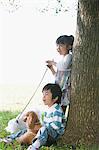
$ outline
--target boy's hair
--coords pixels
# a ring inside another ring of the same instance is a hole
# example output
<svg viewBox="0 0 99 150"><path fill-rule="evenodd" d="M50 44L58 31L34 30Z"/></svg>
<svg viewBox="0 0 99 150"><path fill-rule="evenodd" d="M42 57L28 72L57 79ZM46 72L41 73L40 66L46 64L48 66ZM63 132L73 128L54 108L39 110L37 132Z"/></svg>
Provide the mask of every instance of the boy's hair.
<svg viewBox="0 0 99 150"><path fill-rule="evenodd" d="M58 44L71 45L72 47L74 40L74 36L73 35L67 36L69 35L63 35L59 37L58 37L56 41L56 44Z"/></svg>
<svg viewBox="0 0 99 150"><path fill-rule="evenodd" d="M60 103L61 103L62 92L60 86L57 84L51 83L46 84L43 88L42 91L42 92L48 90L50 90L52 94L52 99L54 99L58 97L58 100L55 102L59 104Z"/></svg>

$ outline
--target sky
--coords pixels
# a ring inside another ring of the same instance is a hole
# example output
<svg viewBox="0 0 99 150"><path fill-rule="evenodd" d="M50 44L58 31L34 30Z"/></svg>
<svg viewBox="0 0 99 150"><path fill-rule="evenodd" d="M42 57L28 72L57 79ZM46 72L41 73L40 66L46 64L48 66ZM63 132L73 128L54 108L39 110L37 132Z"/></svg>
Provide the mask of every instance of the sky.
<svg viewBox="0 0 99 150"><path fill-rule="evenodd" d="M77 0L72 0L72 2L68 0L67 1L67 7L70 11L66 12L65 14L61 13L59 14L55 14L55 10L51 9L56 3L53 3L56 1L51 1L49 5L50 11L44 13L40 13L38 10L42 9L47 6L47 0L42 0L40 4L38 0L21 0L21 2L18 0L14 4L12 8L12 4L8 5L8 3L4 4L2 0L0 2L0 84L29 84L33 83L38 82L43 75L46 69L46 65L45 61L49 59L54 59L56 62L59 58L59 55L56 50L56 46L55 42L58 37L63 34L71 35L72 33L75 37L76 25L76 20L75 1ZM53 78L49 70L46 75L46 79L45 80L49 81L53 80Z"/></svg>

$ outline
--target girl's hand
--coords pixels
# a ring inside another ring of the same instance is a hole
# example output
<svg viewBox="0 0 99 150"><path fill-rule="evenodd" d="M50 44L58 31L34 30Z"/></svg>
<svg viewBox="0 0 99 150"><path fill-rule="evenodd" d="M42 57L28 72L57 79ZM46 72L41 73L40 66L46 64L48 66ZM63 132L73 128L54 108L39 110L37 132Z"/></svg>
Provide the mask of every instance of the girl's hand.
<svg viewBox="0 0 99 150"><path fill-rule="evenodd" d="M54 76L56 72L53 66L56 66L56 62L52 61L54 60L50 61L52 60L48 60L46 61L47 65L47 66L51 71Z"/></svg>
<svg viewBox="0 0 99 150"><path fill-rule="evenodd" d="M46 61L47 65L47 66L49 69L53 67L52 64L53 66L52 61L48 60Z"/></svg>
<svg viewBox="0 0 99 150"><path fill-rule="evenodd" d="M49 65L53 65L53 61L49 60L48 60L45 62Z"/></svg>
<svg viewBox="0 0 99 150"><path fill-rule="evenodd" d="M52 60L48 60L46 61L47 65L47 66L51 66L56 65L56 62L52 61L54 60L50 61Z"/></svg>

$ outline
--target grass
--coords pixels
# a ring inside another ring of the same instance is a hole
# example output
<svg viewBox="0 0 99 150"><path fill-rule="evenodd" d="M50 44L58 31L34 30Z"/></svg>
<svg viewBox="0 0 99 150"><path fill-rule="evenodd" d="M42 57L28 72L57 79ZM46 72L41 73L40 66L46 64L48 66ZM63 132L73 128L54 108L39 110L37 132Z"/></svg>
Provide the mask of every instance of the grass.
<svg viewBox="0 0 99 150"><path fill-rule="evenodd" d="M11 119L16 117L18 114L18 112L17 112L3 111L5 112L0 112L0 138L3 137L8 136L6 135L10 134L5 131L5 127L7 126L9 120L11 120Z"/></svg>
<svg viewBox="0 0 99 150"><path fill-rule="evenodd" d="M5 129L5 128L7 125L9 120L11 120L11 119L16 117L19 113L20 112L14 112L6 111L4 112L0 112L0 138L3 138L10 134L11 133L7 133ZM24 149L25 150L28 148L24 147L23 147L15 141L13 144L8 144L10 145L5 144L4 142L0 143L0 150L20 150ZM57 146L59 147L55 146L51 146L50 148L48 147L44 147L44 146L39 150L66 150L66 148L66 146L61 147ZM67 149L67 150L71 150L69 149Z"/></svg>
<svg viewBox="0 0 99 150"><path fill-rule="evenodd" d="M7 136L8 135L10 134L5 131L5 127L7 126L9 120L16 117L19 113L20 112L15 111L17 112L4 111L6 112L0 112L0 138L3 138ZM84 147L85 146L80 146L76 147L76 149L73 147L66 145L58 146L60 145L56 146L58 145L53 145L49 147L45 147L43 146L39 149L42 150L90 150ZM0 143L0 150L26 150L27 148L26 146L22 146L15 141L14 140L13 144L8 144L8 145L4 143L5 142ZM93 150L99 150L99 149L95 148L90 149Z"/></svg>

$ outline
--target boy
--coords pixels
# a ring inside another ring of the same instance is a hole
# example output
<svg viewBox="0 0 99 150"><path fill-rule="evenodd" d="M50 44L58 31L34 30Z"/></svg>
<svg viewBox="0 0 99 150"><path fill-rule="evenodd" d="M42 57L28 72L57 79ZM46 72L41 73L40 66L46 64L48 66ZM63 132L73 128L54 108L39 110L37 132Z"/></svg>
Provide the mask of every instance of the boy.
<svg viewBox="0 0 99 150"><path fill-rule="evenodd" d="M44 104L48 106L48 110L45 112L44 117L43 124L41 128L39 130L36 136L33 140L32 145L31 144L28 148L28 150L38 150L41 146L46 145L50 142L51 142L51 144L57 140L61 135L63 135L65 128L65 123L64 114L62 109L61 106L60 107L62 93L59 85L58 84L54 84L50 83L44 86L42 91L43 95L43 100Z"/></svg>

